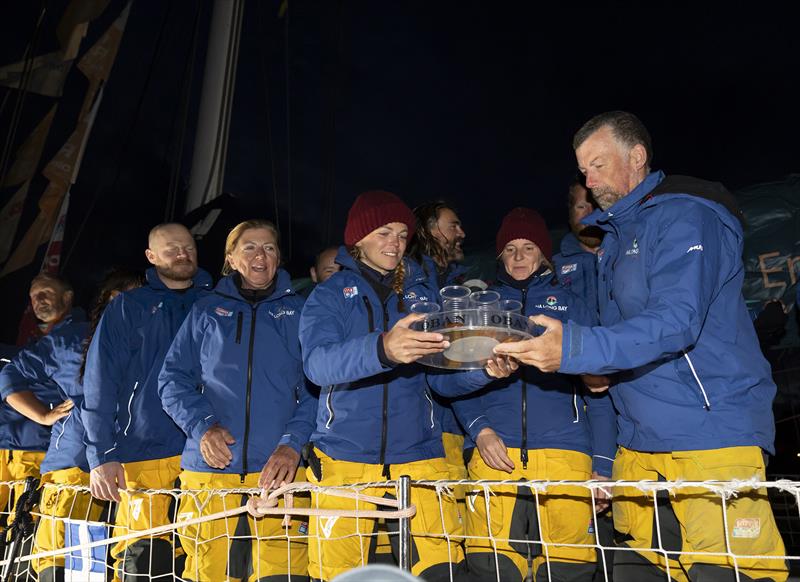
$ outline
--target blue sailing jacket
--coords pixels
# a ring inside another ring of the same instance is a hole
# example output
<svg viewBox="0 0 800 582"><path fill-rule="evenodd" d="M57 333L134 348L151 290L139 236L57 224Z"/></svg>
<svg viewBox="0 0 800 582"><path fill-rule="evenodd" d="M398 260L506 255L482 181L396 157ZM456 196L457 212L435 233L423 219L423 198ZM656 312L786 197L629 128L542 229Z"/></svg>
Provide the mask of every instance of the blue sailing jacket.
<svg viewBox="0 0 800 582"><path fill-rule="evenodd" d="M23 416L4 402L0 411L0 422L4 426L0 433L0 448L16 450L48 451L40 469L42 473L73 467L78 467L88 471L83 440L84 433L79 413L82 396L82 388L78 378L82 359L83 345L88 333L88 323L82 310L76 307L47 334L33 344L19 351L0 372L0 393L4 401L12 392L31 391L42 403L51 408L70 398L75 405L69 415L59 420L51 427L41 425Z"/></svg>
<svg viewBox="0 0 800 582"><path fill-rule="evenodd" d="M542 373L533 367L522 366L508 378L491 381L470 397L463 397L453 401L453 407L470 438L465 447L472 447L480 431L486 427L493 429L508 447L521 449L521 464L527 463L527 450L548 448L579 451L592 457L594 471L609 477L616 448L616 417L610 398L606 395L589 395L578 378L562 374ZM515 283L500 265L498 271L498 282L490 288L500 293L502 299L514 299L523 303L523 315L548 315L564 322L573 321L588 325L595 323L596 318L581 298L558 284L552 272L546 269L531 277L523 287ZM480 385L479 372L449 374L466 389ZM444 385L443 374L429 374L432 388L441 390Z"/></svg>
<svg viewBox="0 0 800 582"><path fill-rule="evenodd" d="M315 288L304 306L300 324L300 337L306 374L310 380L322 387L315 429L311 439L318 448L334 459L373 464L396 464L444 456L440 427L436 420L431 397L426 385L423 368L417 364L401 364L394 367L384 366L378 356L378 338L408 313L399 312L397 295L392 292L383 304L345 247L341 247L336 260L344 269ZM404 303L407 309L414 301L435 299L423 272L415 263L405 260Z"/></svg>
<svg viewBox="0 0 800 582"><path fill-rule="evenodd" d="M563 238L560 245L561 252L553 257L556 275L563 286L569 289L584 300L587 306L596 313L598 309L597 288L597 260L595 254L584 250L580 245L579 241L573 233L569 232Z"/></svg>
<svg viewBox="0 0 800 582"><path fill-rule="evenodd" d="M430 289L435 292L435 302L441 303L441 298L439 294L441 287L461 284L467 269L461 265L452 263L444 274L444 281L440 280L436 263L431 257L423 254L421 267L427 276ZM433 391L432 395L436 417L440 424L442 432L459 435L465 434L463 428L459 423L448 399Z"/></svg>
<svg viewBox="0 0 800 582"><path fill-rule="evenodd" d="M260 471L277 445L289 445L299 453L312 431L317 401L310 392L303 374L298 329L303 299L292 290L288 272L278 269L274 292L253 304L243 298L232 275L222 279L211 294L195 303L190 314L179 330L165 359L159 379L159 391L164 408L188 436L182 458L182 467L190 471L246 474ZM226 428L237 442L229 447L233 455L232 463L224 471L207 466L200 452L200 439L210 427L216 424Z"/></svg>
<svg viewBox="0 0 800 582"><path fill-rule="evenodd" d="M171 290L164 285L152 267L147 272L147 285L122 293L107 306L90 345L84 377L84 402L81 412L86 431L87 457L91 468L110 462L134 462L166 458L182 453L185 438L183 433L162 408L158 392L158 375L168 348L195 301L209 293L211 276L201 269L195 277L193 286L183 291Z"/></svg>
<svg viewBox="0 0 800 582"><path fill-rule="evenodd" d="M639 451L661 452L755 445L773 453L774 427L772 404L776 389L743 300L743 230L737 218L719 202L709 199L708 192L724 191L720 185L683 177L677 187L670 187L678 177L666 178L662 172L655 172L605 212L595 212L583 221L600 226L607 232L598 255L600 319L602 327L590 327L571 321L564 329L561 371L569 373L618 373L610 392L619 413L619 445Z"/></svg>

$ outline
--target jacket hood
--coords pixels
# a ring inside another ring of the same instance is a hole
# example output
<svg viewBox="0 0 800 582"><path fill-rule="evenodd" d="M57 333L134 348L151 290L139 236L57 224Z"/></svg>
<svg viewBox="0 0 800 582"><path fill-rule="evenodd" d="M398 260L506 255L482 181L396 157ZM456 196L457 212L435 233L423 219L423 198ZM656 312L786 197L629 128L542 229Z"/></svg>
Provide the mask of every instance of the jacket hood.
<svg viewBox="0 0 800 582"><path fill-rule="evenodd" d="M583 224L603 227L614 217L619 217L640 207L650 207L676 197L691 197L715 210L723 220L735 230L741 230L744 224L743 215L734 196L720 182L712 182L688 176L676 175L667 177L661 170L651 173L627 195L618 201L606 211L597 210L583 220ZM722 213L723 208L727 211Z"/></svg>

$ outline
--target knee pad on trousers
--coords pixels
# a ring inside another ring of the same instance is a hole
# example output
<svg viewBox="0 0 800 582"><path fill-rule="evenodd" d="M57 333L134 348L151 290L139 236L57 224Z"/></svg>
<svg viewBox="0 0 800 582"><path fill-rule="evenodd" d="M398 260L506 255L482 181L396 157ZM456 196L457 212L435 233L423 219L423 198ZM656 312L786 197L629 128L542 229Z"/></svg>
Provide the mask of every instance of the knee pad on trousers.
<svg viewBox="0 0 800 582"><path fill-rule="evenodd" d="M494 553L486 552L475 552L468 553L466 561L469 574L466 578L470 582L495 582L498 578L503 581L521 581L526 577L520 573L519 569L511 559L501 554L496 554L496 562Z"/></svg>
<svg viewBox="0 0 800 582"><path fill-rule="evenodd" d="M534 582L592 582L596 569L596 564L592 563L585 563L579 564L551 561L548 572L547 564L542 564L539 568Z"/></svg>
<svg viewBox="0 0 800 582"><path fill-rule="evenodd" d="M127 547L123 555L115 556L121 561L120 568L125 575L149 575L149 579L170 575L171 577L173 570L173 545L167 540L159 539L139 540Z"/></svg>
<svg viewBox="0 0 800 582"><path fill-rule="evenodd" d="M727 567L711 564L694 563L689 569L689 577L692 582L736 582L737 578L734 570ZM754 579L739 571L739 582L773 582L772 578L765 577Z"/></svg>
<svg viewBox="0 0 800 582"><path fill-rule="evenodd" d="M452 569L453 577L450 576L451 566L449 562L444 562L428 567L417 576L426 582L450 582L451 580L460 581L465 581L467 572L466 563L462 562L452 565Z"/></svg>
<svg viewBox="0 0 800 582"><path fill-rule="evenodd" d="M64 582L65 572L64 567L55 566L51 566L44 569L38 574L38 582Z"/></svg>
<svg viewBox="0 0 800 582"><path fill-rule="evenodd" d="M666 572L636 552L627 551L614 551L613 573L614 571L614 582L665 582L666 578ZM668 582L676 582L674 578L670 577Z"/></svg>

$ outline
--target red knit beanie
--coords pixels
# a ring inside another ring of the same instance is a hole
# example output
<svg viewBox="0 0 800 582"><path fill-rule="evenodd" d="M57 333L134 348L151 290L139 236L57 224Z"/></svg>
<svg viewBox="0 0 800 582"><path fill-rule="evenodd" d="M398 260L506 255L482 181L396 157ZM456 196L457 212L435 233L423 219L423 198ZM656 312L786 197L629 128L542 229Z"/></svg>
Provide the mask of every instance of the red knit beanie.
<svg viewBox="0 0 800 582"><path fill-rule="evenodd" d="M351 247L376 229L390 223L397 222L404 223L408 228L408 238L410 239L414 233L415 227L415 218L410 208L398 197L392 193L380 190L366 191L359 195L348 212L348 216L344 234L344 244Z"/></svg>
<svg viewBox="0 0 800 582"><path fill-rule="evenodd" d="M509 242L518 239L526 239L536 244L548 260L552 257L552 243L549 232L544 220L538 212L532 209L521 207L517 207L509 212L504 218L496 237L496 249L498 257Z"/></svg>

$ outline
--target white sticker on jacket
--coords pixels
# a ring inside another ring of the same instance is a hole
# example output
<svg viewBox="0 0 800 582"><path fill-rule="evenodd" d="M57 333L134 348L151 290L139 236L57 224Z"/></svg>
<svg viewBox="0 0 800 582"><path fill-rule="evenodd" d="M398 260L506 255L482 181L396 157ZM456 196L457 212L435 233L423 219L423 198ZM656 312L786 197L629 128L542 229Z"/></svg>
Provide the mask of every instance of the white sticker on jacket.
<svg viewBox="0 0 800 582"><path fill-rule="evenodd" d="M737 518L734 525L732 537L737 538L757 538L760 534L760 518Z"/></svg>
<svg viewBox="0 0 800 582"><path fill-rule="evenodd" d="M358 295L358 291L357 286L353 286L351 287L347 287L343 288L343 294L345 299L349 299L357 295Z"/></svg>

